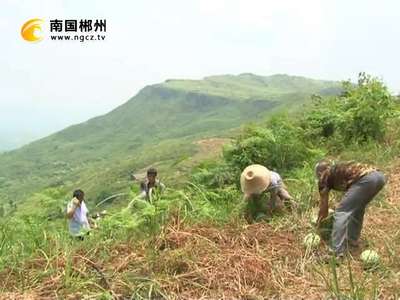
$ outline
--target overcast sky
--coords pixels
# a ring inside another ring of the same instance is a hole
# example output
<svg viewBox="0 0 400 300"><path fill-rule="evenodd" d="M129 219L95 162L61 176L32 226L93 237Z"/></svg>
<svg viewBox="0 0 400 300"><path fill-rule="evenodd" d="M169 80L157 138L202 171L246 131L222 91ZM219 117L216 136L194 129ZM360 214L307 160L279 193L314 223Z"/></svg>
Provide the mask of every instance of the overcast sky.
<svg viewBox="0 0 400 300"><path fill-rule="evenodd" d="M284 73L322 79L339 80L353 78L362 70L384 79L392 91L400 91L399 61L400 45L400 2L393 0L374 1L370 0L335 1L297 0L132 0L121 1L35 0L28 1L2 0L0 12L1 51L0 62L0 144L11 135L16 139L42 136L70 125L107 112L126 101L146 85L163 81L169 78L201 78L208 75L249 72L264 75ZM106 40L81 43L44 40L33 44L24 41L19 34L23 22L33 18L42 18L48 23L50 19L107 19Z"/></svg>

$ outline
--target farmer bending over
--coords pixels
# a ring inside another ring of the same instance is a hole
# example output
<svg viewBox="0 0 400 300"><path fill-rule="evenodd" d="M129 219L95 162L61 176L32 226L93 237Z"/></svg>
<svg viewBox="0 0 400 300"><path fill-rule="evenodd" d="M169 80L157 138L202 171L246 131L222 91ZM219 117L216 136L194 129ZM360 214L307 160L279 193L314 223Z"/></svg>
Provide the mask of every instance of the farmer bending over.
<svg viewBox="0 0 400 300"><path fill-rule="evenodd" d="M254 164L245 168L241 175L240 179L242 192L244 193L244 198L246 201L246 218L248 222L259 219L264 218L268 212L272 212L275 208L281 208L283 201L292 200L292 198L284 185L280 175L278 173L270 171L262 165ZM268 200L268 193L270 194Z"/></svg>
<svg viewBox="0 0 400 300"><path fill-rule="evenodd" d="M352 162L341 162L337 163L327 160L322 160L316 166L316 175L318 179L318 183L320 196L320 206L318 218L318 224L328 216L328 212L329 192L331 189L346 192L335 211L332 235L332 249L337 256L342 256L349 247L359 247L359 240L362 228L365 209L367 205L385 185L385 176L377 169L363 164Z"/></svg>

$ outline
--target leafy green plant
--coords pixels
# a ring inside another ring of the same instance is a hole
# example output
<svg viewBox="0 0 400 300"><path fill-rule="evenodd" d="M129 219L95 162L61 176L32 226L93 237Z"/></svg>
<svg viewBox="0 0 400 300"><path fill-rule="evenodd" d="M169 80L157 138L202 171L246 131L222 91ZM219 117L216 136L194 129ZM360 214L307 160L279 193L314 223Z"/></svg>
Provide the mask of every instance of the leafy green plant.
<svg viewBox="0 0 400 300"><path fill-rule="evenodd" d="M238 175L247 166L251 164L261 164L266 166L270 169L275 169L281 172L286 173L298 167L301 167L305 162L310 161L321 154L320 150L316 148L307 140L303 129L287 116L279 116L273 118L263 126L258 126L254 125L246 127L243 132L234 143L232 147L226 149L224 156L227 161L232 167L236 169Z"/></svg>
<svg viewBox="0 0 400 300"><path fill-rule="evenodd" d="M360 73L357 84L355 85L349 81L343 82L343 92L340 96L323 99L320 97L315 97L310 110L306 112L302 125L307 131L307 133L310 137L322 139L336 136L336 142L348 144L348 141L359 143L364 143L371 140L376 141L382 141L387 131L386 123L390 119L399 115L395 108L395 99L389 92L387 88L382 81L364 73Z"/></svg>
<svg viewBox="0 0 400 300"><path fill-rule="evenodd" d="M203 185L209 188L213 189L217 188L221 188L225 186L234 184L236 181L235 175L236 175L230 165L225 161L209 161L201 163L194 169L192 171L191 177L191 181L197 184Z"/></svg>
<svg viewBox="0 0 400 300"><path fill-rule="evenodd" d="M377 140L382 140L386 131L385 123L393 114L393 110L394 100L387 88L382 81L360 72L357 86L353 86L350 82L344 82L345 92L341 98L343 113L343 117L340 124L343 134L346 139L364 142L370 139Z"/></svg>

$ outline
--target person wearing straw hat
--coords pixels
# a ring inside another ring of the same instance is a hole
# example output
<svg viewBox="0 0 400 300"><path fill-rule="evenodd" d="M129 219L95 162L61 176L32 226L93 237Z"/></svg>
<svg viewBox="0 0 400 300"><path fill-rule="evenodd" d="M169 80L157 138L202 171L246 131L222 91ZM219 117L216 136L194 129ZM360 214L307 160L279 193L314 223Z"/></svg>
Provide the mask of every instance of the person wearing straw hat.
<svg viewBox="0 0 400 300"><path fill-rule="evenodd" d="M285 200L292 200L292 198L287 191L279 174L269 170L264 166L258 164L254 164L245 168L241 175L240 182L242 191L244 194L244 198L246 202L246 218L248 222L265 218L267 214L278 208L278 209L282 207ZM268 198L268 193L270 194L269 199Z"/></svg>

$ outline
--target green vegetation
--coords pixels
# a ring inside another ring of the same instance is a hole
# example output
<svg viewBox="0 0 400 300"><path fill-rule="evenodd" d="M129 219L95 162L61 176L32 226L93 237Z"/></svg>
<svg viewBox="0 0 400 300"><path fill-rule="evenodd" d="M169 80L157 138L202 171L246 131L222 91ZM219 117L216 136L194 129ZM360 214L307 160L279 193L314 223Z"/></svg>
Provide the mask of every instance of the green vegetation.
<svg viewBox="0 0 400 300"><path fill-rule="evenodd" d="M135 198L137 190L133 189L125 199L108 205L109 215L99 222L100 229L95 231L83 242L73 241L67 236L65 220L60 217L69 195L65 195L65 186L49 188L27 197L21 206L17 205L12 215L0 220L0 291L27 296L23 291L38 297L81 297L85 294L100 299L123 297L134 299L219 298L235 298L257 299L261 297L306 298L363 299L398 297L400 240L399 229L400 205L395 197L400 195L400 169L390 166L400 154L399 131L399 118L400 106L378 79L361 75L357 86L345 82L341 95L324 98L314 97L314 101L301 111L279 114L262 122L245 126L224 150L222 159L204 161L193 169L187 182L178 187L172 187L149 203ZM342 159L355 159L376 165L385 170L392 170L391 189L372 203L365 230L365 236L370 244L379 254L382 260L379 268L365 272L355 256L337 267L334 261L325 265L319 257L327 252L325 245L315 250L306 249L303 244L304 237L315 230L310 221L317 200L314 172L315 161L326 156ZM261 163L283 174L296 205L269 218L267 222L249 225L244 221L242 196L239 187L239 173L249 163ZM173 157L168 163L183 159L176 154L175 144L188 145L191 138L182 139L175 136L173 141L166 139L156 156L162 161L162 149L171 149L165 153ZM110 160L109 165L118 162L122 164L93 177L115 178L123 166L122 160ZM141 161L151 164L150 157L143 154ZM104 197L114 183L101 189ZM167 82L177 89L183 82ZM381 104L369 112L368 107L377 102ZM117 172L111 177L107 177L108 172Z"/></svg>
<svg viewBox="0 0 400 300"><path fill-rule="evenodd" d="M281 74L274 75L266 77L245 73L237 76L229 75L207 77L202 80L168 80L162 85L171 89L197 93L198 92L240 101L253 100L277 100L281 99L283 95L294 95L298 98L303 94L312 94L316 93L324 95L328 94L330 95L340 93L341 89L337 82L314 80L297 76L292 76Z"/></svg>
<svg viewBox="0 0 400 300"><path fill-rule="evenodd" d="M258 120L279 109L301 105L313 94L337 93L340 84L284 75L265 77L247 74L237 76L224 76L212 77L197 81L171 81L146 87L126 103L106 115L94 118L84 123L72 126L62 131L28 145L18 150L0 154L0 203L18 202L46 188L61 188L66 192L78 186L83 189L97 201L103 196L119 192L127 192L125 187L129 185L129 172L140 172L149 165L156 164L162 173L170 175L163 180L175 183L176 177L170 169L185 168L185 157L191 157L197 149L193 142L206 137L230 135L230 131L245 122Z"/></svg>
<svg viewBox="0 0 400 300"><path fill-rule="evenodd" d="M398 115L394 107L395 100L384 86L382 82L363 73L360 73L358 85L354 86L349 82L344 83L345 90L340 98L332 98L326 101L317 97L314 109L310 112L305 121L305 125L310 133L312 138L326 138L335 136L339 139L335 141L344 143L348 141L359 143L365 143L371 140L380 141L384 138L386 129L386 123L388 119L392 119Z"/></svg>
<svg viewBox="0 0 400 300"><path fill-rule="evenodd" d="M292 121L288 116L279 115L270 119L266 124L246 127L242 134L231 148L226 150L225 155L227 162L239 172L251 163L256 163L268 166L272 169L276 169L282 172L286 172L298 167L302 167L305 161L313 161L318 155L321 155L321 151L307 139L304 129L300 127L296 121Z"/></svg>

